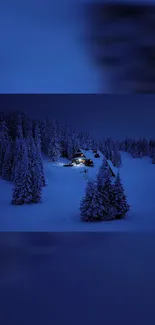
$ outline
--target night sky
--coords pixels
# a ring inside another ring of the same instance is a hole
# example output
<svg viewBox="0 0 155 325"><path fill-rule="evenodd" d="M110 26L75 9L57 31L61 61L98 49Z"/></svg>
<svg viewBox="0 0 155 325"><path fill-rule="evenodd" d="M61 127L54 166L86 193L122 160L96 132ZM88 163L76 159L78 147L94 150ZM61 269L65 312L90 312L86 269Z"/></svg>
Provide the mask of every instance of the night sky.
<svg viewBox="0 0 155 325"><path fill-rule="evenodd" d="M101 95L96 95L0 95L0 104L1 110L8 112L8 111L21 110L25 111L32 116L41 118L48 117L58 118L63 124L67 124L74 127L78 131L89 131L96 139L108 136L111 136L120 139L124 138L126 136L135 137L144 136L149 138L151 137L155 137L155 95Z"/></svg>
<svg viewBox="0 0 155 325"><path fill-rule="evenodd" d="M0 49L0 65L1 69L0 80L0 93L100 93L100 73L93 64L87 48L87 43L85 39L85 21L83 11L81 6L82 0L63 0L60 2L56 0L2 0L0 14L0 36L1 40Z"/></svg>
<svg viewBox="0 0 155 325"><path fill-rule="evenodd" d="M98 1L99 0L62 0L61 2L56 0L2 0L0 14L0 36L1 40L0 47L0 66L1 70L0 77L0 93L95 93L108 92L108 86L107 77L103 71L94 64L90 50L87 45L88 24L85 18L83 8L83 3ZM137 0L139 3L144 2L154 2L155 0ZM135 0L128 0L131 4ZM100 0L106 3L107 0ZM125 2L126 0L120 0Z"/></svg>

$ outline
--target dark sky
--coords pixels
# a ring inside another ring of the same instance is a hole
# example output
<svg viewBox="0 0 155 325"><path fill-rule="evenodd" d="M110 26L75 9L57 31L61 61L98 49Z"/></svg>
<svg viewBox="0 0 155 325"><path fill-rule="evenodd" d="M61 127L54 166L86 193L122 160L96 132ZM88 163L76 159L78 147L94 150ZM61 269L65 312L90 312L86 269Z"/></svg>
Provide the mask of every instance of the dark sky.
<svg viewBox="0 0 155 325"><path fill-rule="evenodd" d="M82 13L82 6L83 0L62 0L60 6L60 1L56 0L2 0L0 14L0 36L1 40L0 61L1 72L0 77L0 93L100 93L100 73L92 64L86 44L84 40L85 20Z"/></svg>
<svg viewBox="0 0 155 325"><path fill-rule="evenodd" d="M137 137L142 136L151 137L155 137L155 95L101 95L96 95L0 95L0 106L2 110L9 111L19 109L24 110L32 116L41 117L45 117L47 116L57 118L63 123L67 124L74 127L78 130L83 130L88 131L96 138L100 138L106 136L110 136L121 139L126 136Z"/></svg>
<svg viewBox="0 0 155 325"><path fill-rule="evenodd" d="M0 76L0 93L95 93L108 92L108 84L105 71L104 72L94 64L86 40L87 35L86 30L87 22L83 13L83 4L89 2L100 1L99 0L62 0L60 6L60 1L56 0L1 0L0 19L0 67L1 71ZM139 3L144 2L155 2L155 0L137 0ZM135 0L127 0L131 3ZM100 0L104 2L108 0ZM125 2L126 0L120 0Z"/></svg>

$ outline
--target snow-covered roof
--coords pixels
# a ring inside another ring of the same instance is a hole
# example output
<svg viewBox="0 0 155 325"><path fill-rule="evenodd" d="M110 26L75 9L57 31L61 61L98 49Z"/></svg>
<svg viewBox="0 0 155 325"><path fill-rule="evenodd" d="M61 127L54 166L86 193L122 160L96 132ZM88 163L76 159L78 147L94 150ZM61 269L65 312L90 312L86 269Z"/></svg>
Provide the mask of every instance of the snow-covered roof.
<svg viewBox="0 0 155 325"><path fill-rule="evenodd" d="M88 158L84 157L79 157L81 156L72 158L72 162L74 160L83 159L81 160L86 160Z"/></svg>
<svg viewBox="0 0 155 325"><path fill-rule="evenodd" d="M107 162L114 174L117 175L118 169L117 167L114 167L113 162L112 164L111 160L106 159Z"/></svg>
<svg viewBox="0 0 155 325"><path fill-rule="evenodd" d="M78 152L79 152L83 153L86 158L89 159L93 160L94 158L94 153L92 149L86 150L85 150L81 148L80 148L73 154L78 154ZM101 153L102 152L96 149L98 154L99 154L101 158L103 158L103 154ZM80 156L79 158L81 158Z"/></svg>

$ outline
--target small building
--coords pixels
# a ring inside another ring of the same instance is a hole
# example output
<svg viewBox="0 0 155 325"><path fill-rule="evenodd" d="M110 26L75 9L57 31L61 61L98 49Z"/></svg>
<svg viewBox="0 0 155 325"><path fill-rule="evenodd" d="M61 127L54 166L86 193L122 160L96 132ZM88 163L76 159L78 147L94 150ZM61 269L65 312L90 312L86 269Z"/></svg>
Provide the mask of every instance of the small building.
<svg viewBox="0 0 155 325"><path fill-rule="evenodd" d="M72 158L86 158L86 156L83 149L78 149L74 154Z"/></svg>
<svg viewBox="0 0 155 325"><path fill-rule="evenodd" d="M71 164L75 166L76 165L84 165L90 167L94 167L94 164L92 160L90 159L84 158L86 157L80 157L82 158L76 157L78 158L73 158L71 162Z"/></svg>

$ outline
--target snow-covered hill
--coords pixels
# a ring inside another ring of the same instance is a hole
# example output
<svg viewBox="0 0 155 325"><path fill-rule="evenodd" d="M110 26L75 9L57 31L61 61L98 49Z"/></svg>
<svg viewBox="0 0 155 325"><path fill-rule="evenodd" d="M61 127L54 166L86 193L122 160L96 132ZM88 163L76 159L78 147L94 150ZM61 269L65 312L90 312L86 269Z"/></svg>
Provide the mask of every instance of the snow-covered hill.
<svg viewBox="0 0 155 325"><path fill-rule="evenodd" d="M132 159L128 153L122 153L122 166L120 172L131 209L131 210L126 220L122 220L109 222L91 223L81 223L80 218L79 207L86 183L85 174L81 172L83 168L78 167L64 168L63 163L67 161L62 158L58 164L52 164L48 159L44 159L45 174L48 184L44 190L42 203L38 204L23 206L11 206L12 187L12 183L0 179L0 230L3 231L132 231L155 230L155 202L154 198L155 186L155 167L149 158L137 159ZM94 168L89 168L88 177L94 179L103 158L96 158Z"/></svg>

